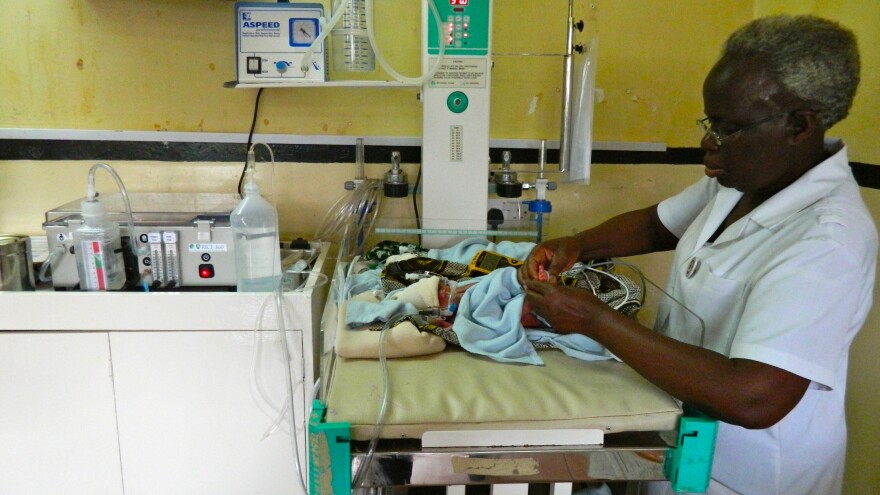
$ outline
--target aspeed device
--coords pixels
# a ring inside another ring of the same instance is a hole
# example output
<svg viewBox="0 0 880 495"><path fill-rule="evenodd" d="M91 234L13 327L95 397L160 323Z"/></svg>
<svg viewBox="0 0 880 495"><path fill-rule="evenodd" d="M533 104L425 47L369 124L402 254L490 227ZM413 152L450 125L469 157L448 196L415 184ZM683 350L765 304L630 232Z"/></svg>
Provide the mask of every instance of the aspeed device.
<svg viewBox="0 0 880 495"><path fill-rule="evenodd" d="M235 6L237 68L237 83L285 83L326 81L326 54L323 41L313 50L309 49L320 36L323 28L324 7L317 3L268 3L239 2ZM303 71L301 66L305 60L309 70Z"/></svg>

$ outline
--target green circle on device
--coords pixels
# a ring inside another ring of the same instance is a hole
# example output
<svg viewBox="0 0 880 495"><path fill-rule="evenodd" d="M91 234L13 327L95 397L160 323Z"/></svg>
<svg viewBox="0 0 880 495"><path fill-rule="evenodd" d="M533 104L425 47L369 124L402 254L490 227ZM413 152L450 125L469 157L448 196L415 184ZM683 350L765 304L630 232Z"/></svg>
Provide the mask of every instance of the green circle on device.
<svg viewBox="0 0 880 495"><path fill-rule="evenodd" d="M455 91L448 96L447 101L447 105L449 109L454 113L461 113L467 109L468 105L468 98L466 94L460 91Z"/></svg>

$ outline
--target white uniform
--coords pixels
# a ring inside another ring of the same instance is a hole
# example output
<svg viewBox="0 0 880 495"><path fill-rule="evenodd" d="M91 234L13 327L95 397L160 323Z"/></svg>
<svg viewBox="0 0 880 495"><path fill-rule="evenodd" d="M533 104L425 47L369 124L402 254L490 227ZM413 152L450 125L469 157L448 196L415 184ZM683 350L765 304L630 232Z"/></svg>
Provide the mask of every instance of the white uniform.
<svg viewBox="0 0 880 495"><path fill-rule="evenodd" d="M851 173L842 141L826 141L831 156L726 229L713 243L707 242L741 197L741 192L720 186L715 179L704 178L678 195L662 202L658 208L659 218L679 239L666 291L706 321L704 347L728 356L762 362L812 380L806 394L788 415L771 428L754 431L720 422L712 478L742 494L835 494L841 491L846 442L844 404L849 346L862 325L871 306L877 250L877 230ZM681 315L663 315L657 324L674 328Z"/></svg>

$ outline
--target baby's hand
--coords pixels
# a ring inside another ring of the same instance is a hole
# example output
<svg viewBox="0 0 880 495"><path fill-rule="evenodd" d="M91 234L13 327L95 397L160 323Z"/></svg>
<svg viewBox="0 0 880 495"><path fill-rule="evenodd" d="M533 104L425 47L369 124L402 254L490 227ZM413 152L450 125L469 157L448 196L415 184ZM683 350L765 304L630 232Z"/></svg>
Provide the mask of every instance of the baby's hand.
<svg viewBox="0 0 880 495"><path fill-rule="evenodd" d="M539 265L538 268L538 274L537 279L545 282L550 280L550 276L549 272L545 269L543 265Z"/></svg>

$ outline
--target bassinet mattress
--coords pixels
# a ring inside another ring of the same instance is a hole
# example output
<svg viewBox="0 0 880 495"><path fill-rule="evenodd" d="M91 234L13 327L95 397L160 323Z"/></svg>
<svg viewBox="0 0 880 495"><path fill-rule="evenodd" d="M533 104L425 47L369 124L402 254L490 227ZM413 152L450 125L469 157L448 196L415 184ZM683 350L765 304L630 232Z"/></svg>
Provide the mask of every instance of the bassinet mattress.
<svg viewBox="0 0 880 495"><path fill-rule="evenodd" d="M629 431L659 431L676 429L682 408L676 400L647 381L625 364L614 360L588 362L569 357L557 350L540 351L545 366L505 364L452 347L440 353L423 356L388 360L390 389L386 416L380 434L381 438L420 438L425 431L509 429L544 429L577 428L601 429L605 434ZM327 422L350 422L352 440L368 440L373 435L382 396L382 373L379 361L374 359L350 359L334 356L326 385Z"/></svg>

